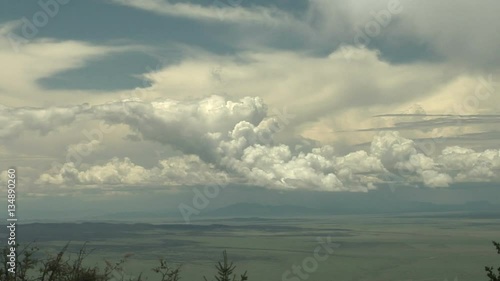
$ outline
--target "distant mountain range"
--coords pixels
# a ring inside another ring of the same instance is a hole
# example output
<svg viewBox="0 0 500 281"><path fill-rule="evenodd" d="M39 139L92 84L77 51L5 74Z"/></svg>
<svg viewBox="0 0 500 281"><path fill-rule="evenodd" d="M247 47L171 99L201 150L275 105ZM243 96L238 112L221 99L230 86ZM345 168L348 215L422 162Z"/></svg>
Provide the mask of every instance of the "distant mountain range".
<svg viewBox="0 0 500 281"><path fill-rule="evenodd" d="M277 218L310 217L318 216L380 214L401 215L434 213L431 215L451 216L484 216L500 218L500 204L495 204L485 201L473 201L460 204L438 204L426 202L412 201L387 201L381 202L366 200L355 201L349 200L339 200L334 202L327 208L315 208L293 205L268 205L256 203L238 203L229 205L215 209L200 210L200 213L192 216L192 219L229 218ZM78 221L135 221L139 220L148 221L178 221L182 220L182 216L178 210L166 210L162 211L134 212L135 211L110 213L97 216L76 219Z"/></svg>
<svg viewBox="0 0 500 281"><path fill-rule="evenodd" d="M240 203L234 204L213 210L202 212L199 216L206 217L289 217L310 216L333 215L358 214L375 214L390 213L395 214L421 212L466 212L470 213L483 212L488 212L497 213L500 218L500 204L492 204L486 201L474 201L461 204L447 204L447 205L424 202L409 201L407 202L395 202L392 204L374 204L370 206L365 205L361 208L352 204L338 204L326 209L319 209L290 205L265 205L254 203Z"/></svg>
<svg viewBox="0 0 500 281"><path fill-rule="evenodd" d="M294 217L306 215L310 216L313 215L324 215L329 213L323 210L299 206L289 205L265 205L254 203L239 203L205 212L202 216L213 217L228 217L226 216L235 217Z"/></svg>

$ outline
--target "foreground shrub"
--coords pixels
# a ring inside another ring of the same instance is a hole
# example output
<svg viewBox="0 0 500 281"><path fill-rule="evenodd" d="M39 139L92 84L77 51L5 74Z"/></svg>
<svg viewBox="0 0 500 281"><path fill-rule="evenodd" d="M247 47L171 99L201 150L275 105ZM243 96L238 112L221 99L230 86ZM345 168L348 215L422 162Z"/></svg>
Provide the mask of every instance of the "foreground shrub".
<svg viewBox="0 0 500 281"><path fill-rule="evenodd" d="M494 268L491 266L486 266L485 269L487 273L487 277L489 278L489 281L500 281L500 265L497 269L497 273L494 272ZM493 241L492 242L496 249L498 254L500 254L500 243Z"/></svg>
<svg viewBox="0 0 500 281"><path fill-rule="evenodd" d="M236 275L233 275L233 270L234 272L235 267L232 262L228 264L228 260L226 251L223 251L223 261L217 263L216 267L218 271L216 276L214 276L215 280L220 281L235 281L236 279ZM248 280L247 274L246 270L243 275L240 275L240 281L243 281ZM208 281L206 277L204 276L205 281Z"/></svg>
<svg viewBox="0 0 500 281"><path fill-rule="evenodd" d="M55 255L44 255L46 257L36 258L39 254L39 249L30 244L19 251L17 255L15 275L7 271L9 267L7 257L9 252L8 248L3 248L1 261L3 265L0 269L0 281L145 281L140 274L136 279L127 278L122 275L117 277L117 272L123 272L124 263L130 255L125 255L122 259L115 263L106 261L106 266L102 272L96 267L88 267L83 265L83 260L93 251L88 251L85 243L80 249L75 258L71 258L71 254L67 254L69 242ZM150 281L180 281L181 266L172 266L167 263L165 259L159 259L159 265L151 270L158 274L160 278ZM217 273L214 280L221 281L236 281L236 277L233 273L235 266L228 260L226 251L223 251L223 260L216 265ZM247 281L246 271L240 278L239 281ZM16 249L20 249L18 244Z"/></svg>

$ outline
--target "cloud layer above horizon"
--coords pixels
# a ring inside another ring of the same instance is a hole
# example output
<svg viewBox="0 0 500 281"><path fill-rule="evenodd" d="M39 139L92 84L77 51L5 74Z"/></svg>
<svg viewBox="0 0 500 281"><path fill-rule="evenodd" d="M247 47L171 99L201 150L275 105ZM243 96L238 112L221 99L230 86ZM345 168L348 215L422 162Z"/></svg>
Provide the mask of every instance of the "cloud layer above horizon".
<svg viewBox="0 0 500 281"><path fill-rule="evenodd" d="M124 0L80 2L45 0L39 3L24 1L9 4L13 13L0 17L0 59L6 64L0 71L0 158L4 164L18 166L33 196L55 192L70 194L72 189L106 190L142 186L179 188L203 184L245 185L284 190L342 191L366 192L380 185L446 187L457 183L500 182L500 130L500 97L498 91L500 76L500 36L496 30L498 1L487 1L480 5L463 1L444 1L428 3L401 0L345 2L320 0L282 1L202 1ZM101 19L90 23L89 18Z"/></svg>
<svg viewBox="0 0 500 281"><path fill-rule="evenodd" d="M94 126L82 131L89 141L70 146L67 151L67 162L54 165L51 170L40 174L35 183L42 185L77 186L120 185L150 185L183 186L190 185L240 183L280 189L304 189L326 191L366 191L374 189L375 185L392 181L396 178L404 184L422 184L428 187L446 187L455 182L474 182L497 181L500 167L500 150L493 149L477 152L471 149L455 146L446 147L440 154L429 157L422 152L414 141L403 137L397 132L381 132L374 137L368 150L359 150L340 156L331 145L290 145L276 142L275 137L286 123L276 117L269 116L266 105L260 97L247 97L233 101L217 95L192 101L180 101L168 99L152 102L126 100L91 106L87 105L67 107L35 108L0 108L2 122L15 125L3 128L0 135L4 138L20 137L23 132L36 131L41 136L61 130L65 127L80 127L82 123L100 122L100 126ZM128 128L127 138L136 141L158 143L180 153L181 156L173 156L159 159L157 164L149 168L138 165L127 157L115 157L96 165L75 164L77 157L88 157L104 145L104 140L121 124Z"/></svg>

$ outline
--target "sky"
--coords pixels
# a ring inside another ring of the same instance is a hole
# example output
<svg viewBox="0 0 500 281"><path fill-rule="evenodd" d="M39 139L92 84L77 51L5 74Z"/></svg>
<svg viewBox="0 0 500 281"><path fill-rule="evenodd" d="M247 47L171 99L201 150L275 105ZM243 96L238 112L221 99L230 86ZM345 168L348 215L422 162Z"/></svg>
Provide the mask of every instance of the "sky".
<svg viewBox="0 0 500 281"><path fill-rule="evenodd" d="M500 124L500 35L498 31L500 2L492 0L477 2L461 0L426 1L398 0L364 0L354 1L326 0L217 0L213 1L121 0L7 0L0 3L0 130L0 180L6 183L8 167L17 168L20 212L27 218L81 214L84 210L100 213L134 210L178 210L187 205L197 210L247 201L273 205L286 204L327 206L347 194L377 199L384 188L398 194L388 197L443 203L483 200L499 203ZM209 199L210 207L194 206L199 192Z"/></svg>

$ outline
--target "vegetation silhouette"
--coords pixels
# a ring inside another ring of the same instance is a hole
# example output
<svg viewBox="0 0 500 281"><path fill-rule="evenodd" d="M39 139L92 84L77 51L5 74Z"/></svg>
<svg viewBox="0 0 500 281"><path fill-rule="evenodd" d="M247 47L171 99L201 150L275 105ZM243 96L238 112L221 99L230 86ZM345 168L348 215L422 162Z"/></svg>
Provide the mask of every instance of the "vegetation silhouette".
<svg viewBox="0 0 500 281"><path fill-rule="evenodd" d="M500 281L500 265L497 269L497 273L494 272L494 270L493 266L486 266L485 269L487 273L487 277L490 278L489 281ZM500 254L500 243L493 241L492 242L496 249L498 254Z"/></svg>
<svg viewBox="0 0 500 281"><path fill-rule="evenodd" d="M137 277L126 277L123 273L124 264L130 255L126 255L115 264L105 260L106 266L102 271L96 266L92 267L84 266L83 261L92 251L87 249L86 242L81 248L73 259L67 252L69 244L68 242L57 254L53 255L48 254L44 257L37 258L40 249L31 243L22 248L17 244L17 249L22 249L16 254L15 269L15 274L10 273L7 255L11 252L7 246L2 251L2 258L0 258L3 266L0 270L0 281L146 281L147 279L142 277L142 273ZM244 281L248 280L246 272L237 279L233 273L236 266L228 259L226 251L223 251L223 259L215 265L217 271L214 277L216 281ZM159 275L159 278L150 281L180 281L181 265L171 266L165 259L159 258L159 266L152 268L152 271ZM203 276L204 280L208 281L206 277Z"/></svg>

